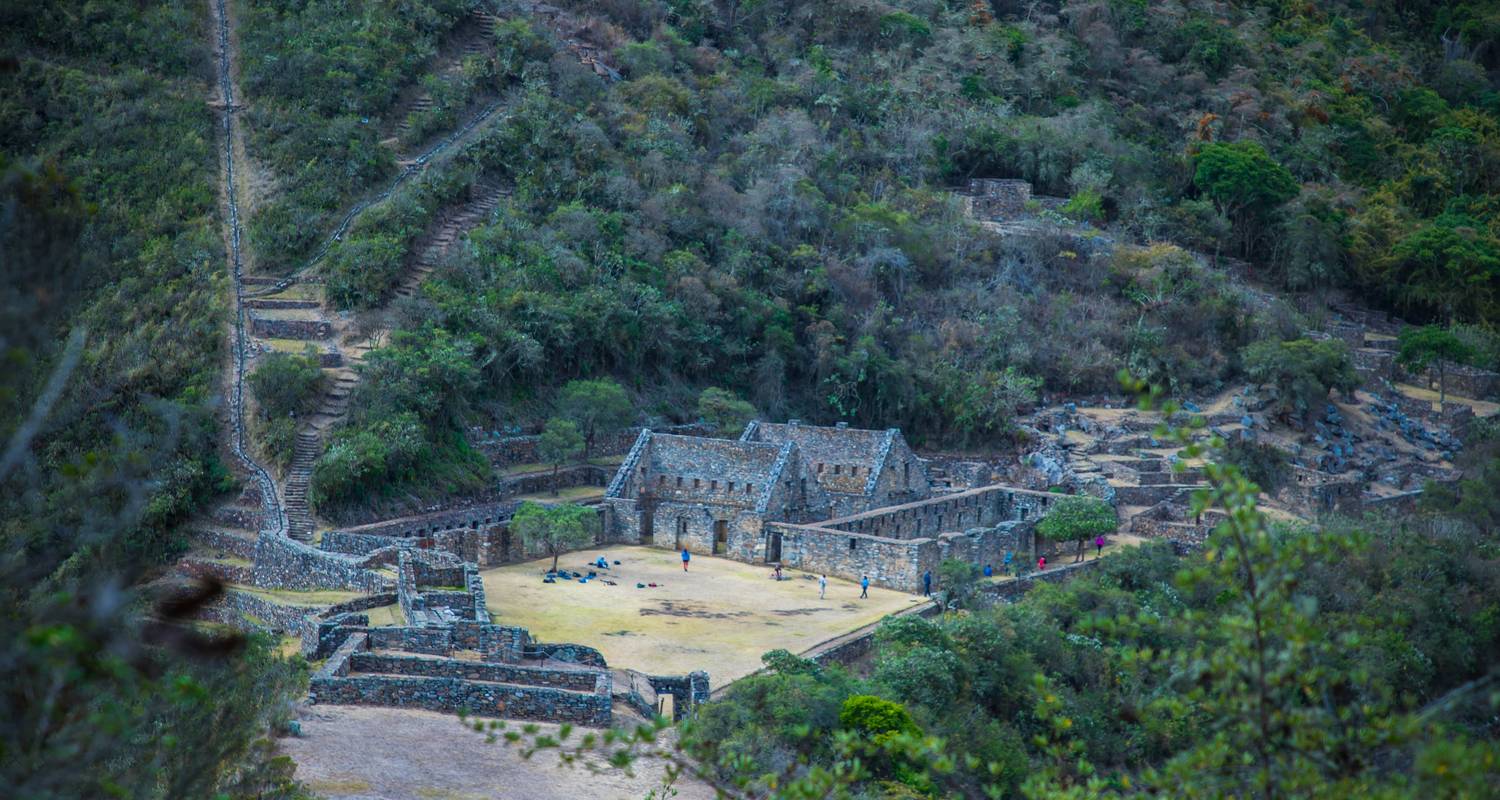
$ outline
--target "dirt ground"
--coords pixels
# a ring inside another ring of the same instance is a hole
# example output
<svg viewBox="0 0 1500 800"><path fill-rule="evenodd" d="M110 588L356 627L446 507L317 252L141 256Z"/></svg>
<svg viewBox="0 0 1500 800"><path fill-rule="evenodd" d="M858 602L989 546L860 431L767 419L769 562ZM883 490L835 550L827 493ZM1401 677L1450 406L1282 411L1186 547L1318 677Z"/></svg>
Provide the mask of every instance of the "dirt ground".
<svg viewBox="0 0 1500 800"><path fill-rule="evenodd" d="M596 775L585 768L562 766L555 752L543 752L525 760L517 748L499 741L487 744L485 736L464 728L456 716L427 711L373 707L314 705L302 710L300 736L278 740L283 751L297 762L296 776L320 796L336 800L487 800L504 797L531 800L622 800L645 797L649 791L659 787L664 770L660 764L638 763L631 776L610 768ZM677 800L707 800L715 795L709 785L684 778L675 783ZM542 733L556 733L557 726L537 725ZM508 728L517 729L520 723L510 722Z"/></svg>
<svg viewBox="0 0 1500 800"><path fill-rule="evenodd" d="M581 551L564 555L559 567L575 572L602 555L612 564L602 575L618 584L611 586L602 581L543 583L542 574L551 566L550 558L483 571L489 609L496 624L524 626L541 641L579 643L600 649L611 666L631 668L655 674L680 674L704 668L717 688L760 668L763 652L781 647L796 653L923 601L917 596L871 586L869 599L860 600L857 584L830 577L826 600L819 600L816 576L786 569L782 582L772 581L767 567L694 554L686 575L677 552L634 546ZM654 583L657 588L636 589L636 583Z"/></svg>

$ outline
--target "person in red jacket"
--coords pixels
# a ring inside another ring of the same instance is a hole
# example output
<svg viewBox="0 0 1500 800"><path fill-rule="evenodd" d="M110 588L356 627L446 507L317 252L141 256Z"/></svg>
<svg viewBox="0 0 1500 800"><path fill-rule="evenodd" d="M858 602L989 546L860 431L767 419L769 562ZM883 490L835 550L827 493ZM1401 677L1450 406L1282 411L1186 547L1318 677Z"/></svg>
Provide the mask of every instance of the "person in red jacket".
<svg viewBox="0 0 1500 800"><path fill-rule="evenodd" d="M1039 556L1038 561L1038 571L1045 570L1046 566L1046 560L1045 556Z"/></svg>

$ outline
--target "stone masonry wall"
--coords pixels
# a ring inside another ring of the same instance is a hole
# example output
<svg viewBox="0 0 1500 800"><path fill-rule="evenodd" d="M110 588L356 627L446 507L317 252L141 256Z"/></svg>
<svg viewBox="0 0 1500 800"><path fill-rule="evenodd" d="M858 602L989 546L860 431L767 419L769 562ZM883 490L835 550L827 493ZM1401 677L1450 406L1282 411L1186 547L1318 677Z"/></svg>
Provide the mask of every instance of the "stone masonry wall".
<svg viewBox="0 0 1500 800"><path fill-rule="evenodd" d="M390 582L388 577L360 567L349 557L325 552L284 537L264 535L258 538L254 556L253 582L256 586L295 589L332 589L368 592L378 592L386 589Z"/></svg>

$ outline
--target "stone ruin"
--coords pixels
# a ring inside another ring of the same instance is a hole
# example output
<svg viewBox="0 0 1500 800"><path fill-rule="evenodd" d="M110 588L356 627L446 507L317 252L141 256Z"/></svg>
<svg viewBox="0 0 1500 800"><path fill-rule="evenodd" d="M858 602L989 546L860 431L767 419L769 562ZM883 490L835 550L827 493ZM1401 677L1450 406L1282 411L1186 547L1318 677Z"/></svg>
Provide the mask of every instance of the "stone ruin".
<svg viewBox="0 0 1500 800"><path fill-rule="evenodd" d="M1029 555L1034 549L1033 526L1057 497L1053 494L1005 485L957 486L945 468L936 483L927 461L914 454L897 428L880 431L805 425L795 420L782 425L754 421L737 441L642 432L605 493L607 539L721 556L749 563L775 564L856 581L867 575L874 584L903 591L920 591L922 575L949 557L981 564L999 564L1007 551Z"/></svg>

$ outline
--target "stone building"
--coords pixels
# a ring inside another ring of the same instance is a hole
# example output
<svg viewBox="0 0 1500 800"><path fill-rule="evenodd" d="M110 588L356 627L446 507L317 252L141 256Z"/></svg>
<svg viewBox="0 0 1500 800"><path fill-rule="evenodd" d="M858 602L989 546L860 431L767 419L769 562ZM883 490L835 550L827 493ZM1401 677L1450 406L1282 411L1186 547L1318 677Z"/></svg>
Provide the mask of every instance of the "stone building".
<svg viewBox="0 0 1500 800"><path fill-rule="evenodd" d="M741 442L762 442L778 445L793 443L810 473L827 493L832 504L832 516L844 516L861 513L876 508L921 500L932 496L931 480L924 462L910 449L899 429L875 430L853 429L842 423L834 427L812 426L793 420L784 424L752 422L741 436Z"/></svg>
<svg viewBox="0 0 1500 800"><path fill-rule="evenodd" d="M779 560L779 555L762 534L762 524L766 519L798 521L826 518L831 515L830 497L810 471L795 442L774 443L680 436L643 431L605 493L610 539L725 556L745 561Z"/></svg>
<svg viewBox="0 0 1500 800"><path fill-rule="evenodd" d="M919 590L924 572L935 571L944 557L997 565L1006 550L1029 554L1033 547L1031 530L1055 496L1001 485L935 495L925 462L910 449L897 429L881 431L803 425L794 421L784 424L752 423L738 441L642 432L605 493L605 539L718 555L746 562L770 562L856 580L868 575L873 583L906 591Z"/></svg>

